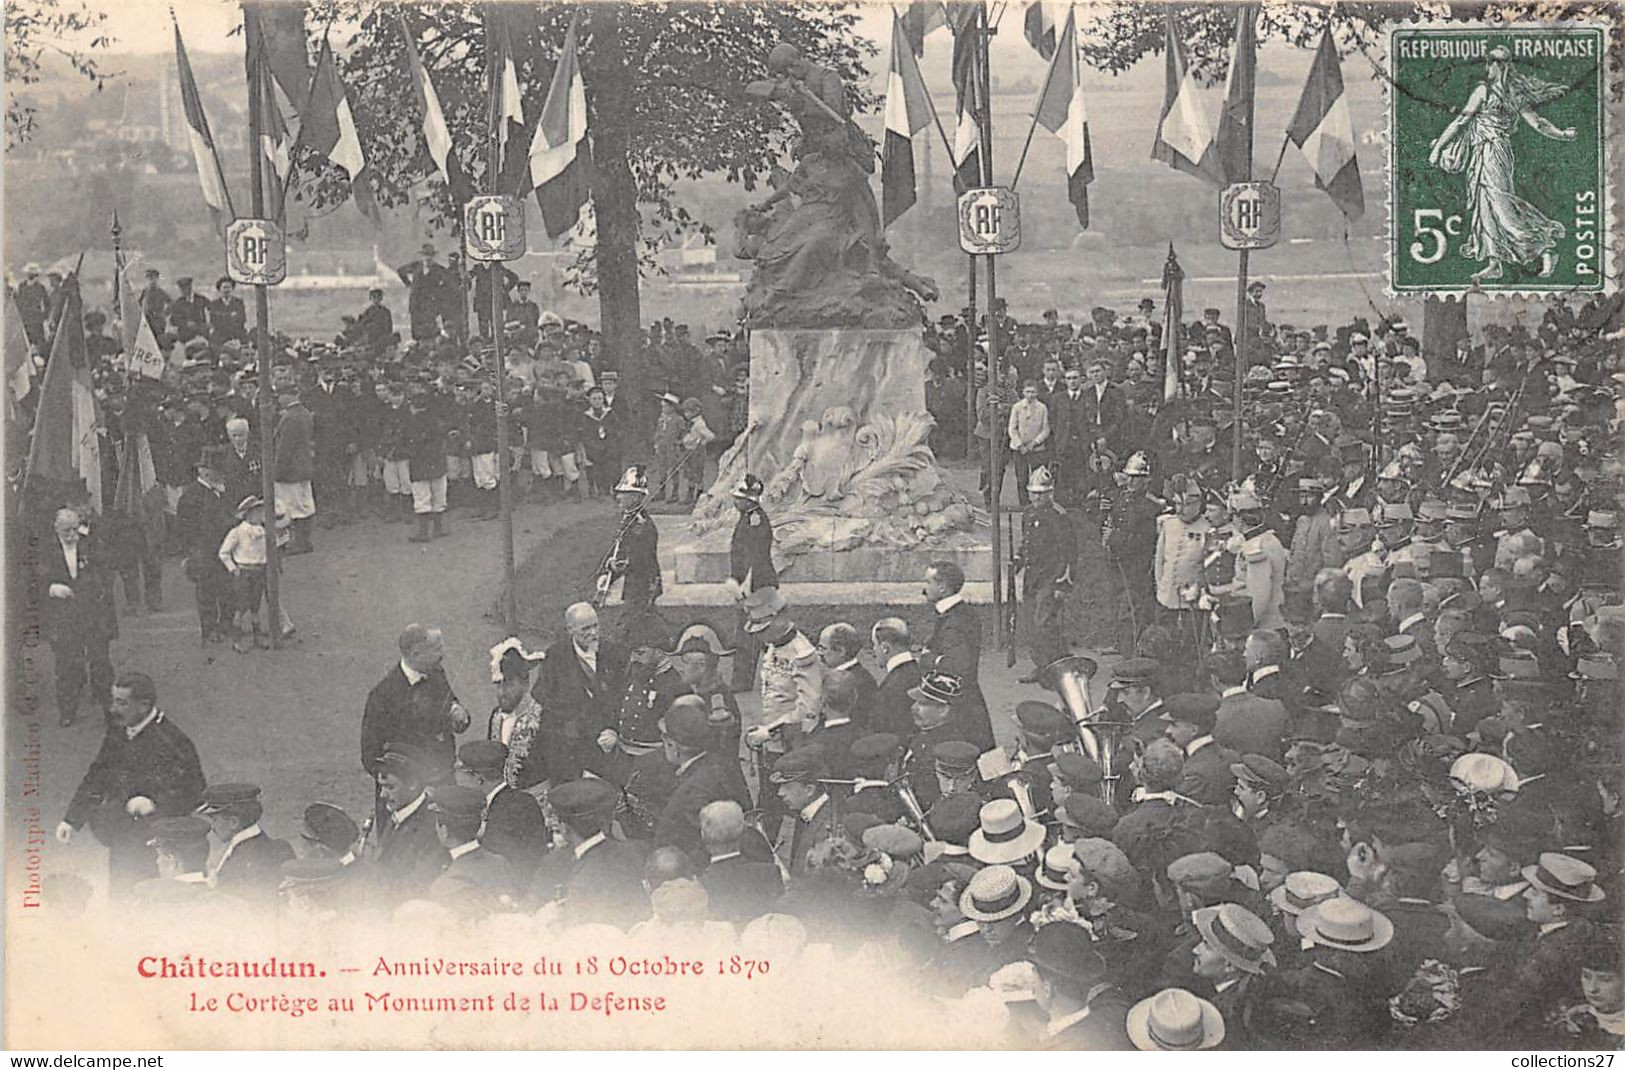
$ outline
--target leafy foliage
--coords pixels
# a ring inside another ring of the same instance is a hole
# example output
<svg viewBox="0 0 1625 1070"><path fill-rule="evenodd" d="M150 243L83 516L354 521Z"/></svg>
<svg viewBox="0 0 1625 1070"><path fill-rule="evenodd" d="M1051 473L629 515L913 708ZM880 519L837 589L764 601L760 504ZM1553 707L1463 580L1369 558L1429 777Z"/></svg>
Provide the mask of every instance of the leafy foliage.
<svg viewBox="0 0 1625 1070"><path fill-rule="evenodd" d="M1499 23L1537 21L1600 20L1612 23L1615 31L1610 36L1610 96L1618 102L1625 88L1620 73L1625 67L1625 9L1604 0L1485 0L1466 2L1435 1L1414 3L1370 2L1338 3L1333 13L1339 47L1344 53L1357 52L1368 58L1371 77L1382 77L1376 48L1388 23L1403 20L1476 20ZM1085 63L1110 73L1121 73L1146 56L1161 54L1165 37L1165 18L1170 5L1149 0L1127 0L1109 5L1084 9L1092 14L1082 19L1079 26ZM1224 79L1234 38L1235 8L1220 4L1186 4L1171 8L1195 77L1209 85ZM1259 42L1277 40L1312 49L1327 24L1328 10L1324 4L1267 4L1261 8L1258 26Z"/></svg>
<svg viewBox="0 0 1625 1070"><path fill-rule="evenodd" d="M9 88L5 120L7 149L13 149L28 139L37 126L37 108L18 95L17 87L39 82L49 52L65 58L76 73L94 83L98 91L118 73L105 71L95 53L106 50L114 40L102 30L107 13L94 10L80 0L7 0L4 16L4 72Z"/></svg>
<svg viewBox="0 0 1625 1070"><path fill-rule="evenodd" d="M628 67L624 72L607 70L596 34L602 23L599 7L586 5L580 49L592 131L603 132L611 120L603 105L610 94L625 90L628 122L625 139L641 222L638 256L647 271L661 246L695 232L711 239L710 225L693 217L673 195L678 182L720 173L750 192L767 176L788 145L794 126L781 111L746 101L744 85L766 76L766 52L780 40L795 44L816 62L834 67L852 84L866 79L864 62L876 48L855 34L856 15L845 5L791 5L779 3L674 2L622 5L615 21ZM457 2L409 7L384 0L363 0L342 9L360 28L349 42L334 41L381 206L389 207L418 199L433 223L455 228L459 209L433 171L412 106L402 26L409 25L441 101L464 172L481 181L486 153L485 45L479 5ZM551 6L540 10L527 6L502 9L510 22L526 115L533 120L541 108L573 6ZM306 180L302 194L318 208L341 200L348 193L338 174L322 173ZM579 287L593 288L592 246L581 243L575 275ZM340 10L335 0L323 0L312 8L309 25L319 26ZM860 90L857 106L870 110L878 101Z"/></svg>

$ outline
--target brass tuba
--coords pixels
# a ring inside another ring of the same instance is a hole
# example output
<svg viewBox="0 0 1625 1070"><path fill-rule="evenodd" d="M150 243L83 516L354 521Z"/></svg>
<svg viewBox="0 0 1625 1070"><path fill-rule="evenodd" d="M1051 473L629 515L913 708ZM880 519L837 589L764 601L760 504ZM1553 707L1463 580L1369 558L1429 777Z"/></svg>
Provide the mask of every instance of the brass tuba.
<svg viewBox="0 0 1625 1070"><path fill-rule="evenodd" d="M1039 672L1040 685L1058 694L1072 718L1082 750L1100 766L1103 775L1100 790L1102 800L1113 805L1116 783L1120 778L1115 769L1116 751L1123 732L1130 726L1125 722L1103 720L1104 704L1098 708L1094 705L1090 688L1091 679L1098 670L1098 663L1092 658L1081 655L1068 655L1050 663Z"/></svg>

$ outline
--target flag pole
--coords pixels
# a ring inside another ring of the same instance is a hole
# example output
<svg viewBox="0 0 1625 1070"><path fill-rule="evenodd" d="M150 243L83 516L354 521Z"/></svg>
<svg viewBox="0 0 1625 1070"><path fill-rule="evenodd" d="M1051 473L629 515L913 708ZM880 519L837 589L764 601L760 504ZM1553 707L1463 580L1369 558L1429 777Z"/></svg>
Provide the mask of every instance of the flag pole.
<svg viewBox="0 0 1625 1070"><path fill-rule="evenodd" d="M509 635L517 630L517 616L513 508L513 478L511 466L508 413L500 321L502 296L491 261L486 266L490 275L492 303L492 372L495 385L494 402L497 419L498 487L502 532L503 576L502 616ZM487 192L498 193L502 166L502 127L507 119L496 103L502 90L502 73L491 51L491 21L496 15L488 8L486 14L486 33L487 79L489 94L486 173Z"/></svg>
<svg viewBox="0 0 1625 1070"><path fill-rule="evenodd" d="M276 538L275 461L274 455L272 369L270 348L268 287L263 284L254 284L255 336L259 384L258 409L261 462L261 495L268 520L265 540L267 595L271 649L282 647L279 566L281 551ZM254 218L265 219L266 202L263 170L262 129L262 78L258 77L251 57L248 67L249 99L248 147L250 159L251 209Z"/></svg>
<svg viewBox="0 0 1625 1070"><path fill-rule="evenodd" d="M1233 430L1231 475L1233 480L1241 477L1244 437L1244 383L1248 358L1247 347L1246 298L1250 261L1250 250L1243 248L1238 253L1238 268L1236 298L1236 314L1234 334ZM1251 181L1253 176L1253 136L1256 96L1256 80L1250 79L1244 99L1245 104L1243 167L1239 181ZM1256 69L1256 33L1242 34L1239 19L1236 55L1232 57L1232 76L1244 60L1240 53L1244 36L1251 42L1254 54L1246 58L1250 69ZM1244 6L1241 13L1242 18L1257 19L1257 9Z"/></svg>
<svg viewBox="0 0 1625 1070"><path fill-rule="evenodd" d="M1003 439L1007 432L998 417L997 392L1002 388L997 313L996 257L989 253L986 258L987 284L988 363L990 410L989 458L991 543L995 632L996 642L1001 646L1015 639L1007 633L1004 610L1002 533L1000 519ZM993 185L991 82L990 69L990 39L994 31L988 24L986 7L979 12L977 25L980 92L983 113L980 117L981 167L983 185Z"/></svg>

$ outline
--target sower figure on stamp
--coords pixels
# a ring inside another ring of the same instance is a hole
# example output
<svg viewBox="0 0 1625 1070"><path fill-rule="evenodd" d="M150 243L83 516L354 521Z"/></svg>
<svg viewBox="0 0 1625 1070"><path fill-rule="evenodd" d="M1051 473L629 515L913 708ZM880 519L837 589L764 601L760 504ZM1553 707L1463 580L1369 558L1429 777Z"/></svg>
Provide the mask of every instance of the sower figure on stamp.
<svg viewBox="0 0 1625 1070"><path fill-rule="evenodd" d="M1434 141L1429 151L1429 162L1449 173L1466 172L1468 216L1468 233L1460 254L1468 260L1485 262L1485 267L1472 276L1473 281L1500 279L1507 264L1522 265L1539 259L1539 277L1550 277L1557 265L1556 243L1565 236L1564 223L1547 218L1539 209L1516 194L1513 135L1520 120L1544 138L1568 143L1576 138L1575 128L1559 128L1532 110L1565 94L1570 88L1518 71L1506 47L1490 49L1484 81L1475 87L1463 109Z"/></svg>

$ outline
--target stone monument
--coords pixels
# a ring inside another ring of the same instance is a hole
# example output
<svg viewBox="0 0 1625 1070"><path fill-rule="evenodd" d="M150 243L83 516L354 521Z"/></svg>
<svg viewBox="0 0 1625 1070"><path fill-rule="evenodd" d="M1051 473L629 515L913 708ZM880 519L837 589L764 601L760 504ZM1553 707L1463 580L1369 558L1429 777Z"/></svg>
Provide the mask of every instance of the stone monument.
<svg viewBox="0 0 1625 1070"><path fill-rule="evenodd" d="M851 588L798 591L797 602L886 601L903 593L886 585L905 584L914 598L926 564L938 558L955 559L965 569L972 597L993 578L987 517L944 479L927 442L934 423L925 410L922 303L938 296L932 280L915 275L889 258L869 180L875 161L874 145L851 121L846 89L836 74L803 60L792 46L779 44L768 57L773 81L752 84L750 96L784 103L801 124L795 171L780 174L771 196L740 213L736 254L755 263L743 302L743 321L750 330L750 426L721 458L717 479L684 524L662 532L675 563L666 601L681 604L686 588L721 584L728 575L729 538L736 518L731 491L748 472L765 481L763 503L775 526L775 553L786 585L863 585L871 598L855 598Z"/></svg>

